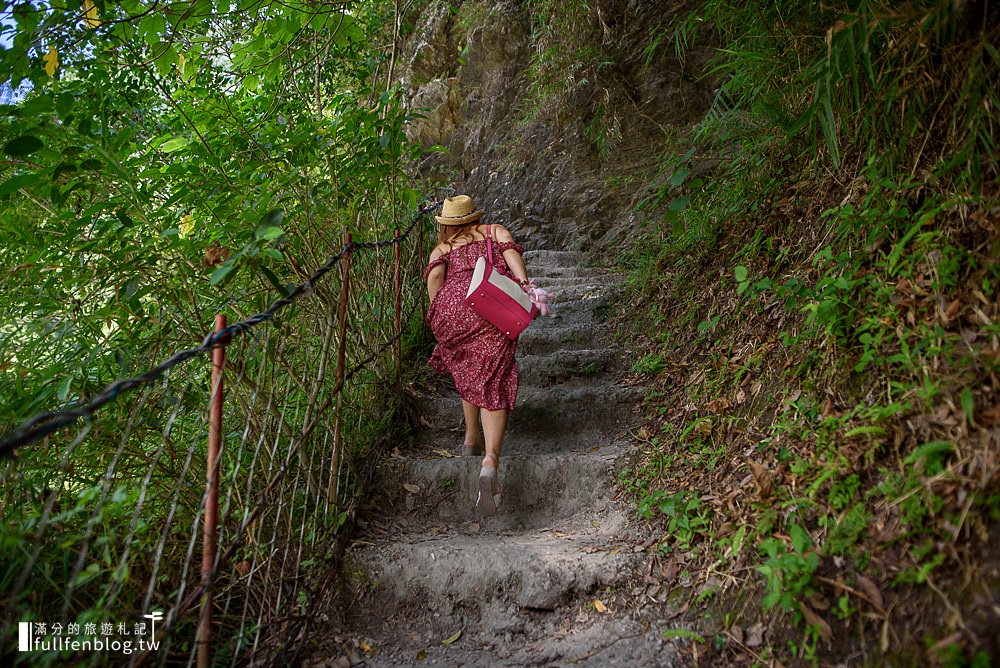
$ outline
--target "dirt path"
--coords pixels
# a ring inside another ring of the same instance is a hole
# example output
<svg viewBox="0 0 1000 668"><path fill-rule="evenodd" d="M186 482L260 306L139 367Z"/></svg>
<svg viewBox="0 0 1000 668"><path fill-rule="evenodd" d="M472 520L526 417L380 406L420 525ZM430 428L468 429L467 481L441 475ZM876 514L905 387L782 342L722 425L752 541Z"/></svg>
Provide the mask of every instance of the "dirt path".
<svg viewBox="0 0 1000 668"><path fill-rule="evenodd" d="M627 431L643 389L621 384L622 361L596 314L606 307L612 278L602 270L584 267L581 253L530 250L525 257L532 275L558 295L557 316L536 321L519 340L518 360L521 380L517 406L510 421L499 472L503 489L496 518L477 517L475 506L480 458L454 456L462 442L460 405L449 379L422 401L422 414L430 428L420 435L416 447L398 454L387 463L383 511L367 515L346 562L355 600L346 614L359 648L351 657L314 657L310 665L408 666L412 665L479 666L567 665L586 666L661 666L674 664L677 648L661 639L663 624L649 624L632 606L647 560L632 522L635 512L612 498L617 459L627 455Z"/></svg>

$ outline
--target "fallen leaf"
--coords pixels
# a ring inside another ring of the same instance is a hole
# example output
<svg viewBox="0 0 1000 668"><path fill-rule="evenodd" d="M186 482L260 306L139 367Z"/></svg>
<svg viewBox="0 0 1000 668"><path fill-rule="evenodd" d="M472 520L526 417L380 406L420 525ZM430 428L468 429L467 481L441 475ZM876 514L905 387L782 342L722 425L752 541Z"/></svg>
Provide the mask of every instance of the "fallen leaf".
<svg viewBox="0 0 1000 668"><path fill-rule="evenodd" d="M435 449L431 451L437 455L443 458L451 458L456 456L455 454L446 450L442 449Z"/></svg>
<svg viewBox="0 0 1000 668"><path fill-rule="evenodd" d="M712 401L705 405L705 410L712 413L719 413L729 409L732 405L728 399L723 396Z"/></svg>
<svg viewBox="0 0 1000 668"><path fill-rule="evenodd" d="M415 659L419 661L425 660L426 659L428 655L426 651L427 650L420 649L422 650L417 651L415 655Z"/></svg>
<svg viewBox="0 0 1000 668"><path fill-rule="evenodd" d="M475 533L480 531L481 527L479 523L477 523L473 522L468 525L468 531L471 533Z"/></svg>
<svg viewBox="0 0 1000 668"><path fill-rule="evenodd" d="M979 414L976 421L985 425L991 426L1000 423L1000 403L996 403L991 409L986 410Z"/></svg>
<svg viewBox="0 0 1000 668"><path fill-rule="evenodd" d="M832 639L832 629L829 624L806 604L799 602L799 608L807 624L816 628L821 638L829 643Z"/></svg>
<svg viewBox="0 0 1000 668"><path fill-rule="evenodd" d="M884 599L882 594L877 586L872 580L860 574L857 578L857 583L859 587L865 594L868 598L870 602L879 608L884 610Z"/></svg>
<svg viewBox="0 0 1000 668"><path fill-rule="evenodd" d="M695 434L702 437L707 437L711 435L713 428L713 421L710 419L705 419L698 423L694 430Z"/></svg>
<svg viewBox="0 0 1000 668"><path fill-rule="evenodd" d="M763 636L764 626L762 622L757 622L746 629L744 644L747 648L752 648L760 647L763 643Z"/></svg>
<svg viewBox="0 0 1000 668"><path fill-rule="evenodd" d="M751 396L755 396L760 393L763 384L759 381L752 383L750 390Z"/></svg>
<svg viewBox="0 0 1000 668"><path fill-rule="evenodd" d="M748 464L750 468L754 481L758 487L759 494L762 500L769 498L773 492L772 477L769 471L763 466L752 460L748 460Z"/></svg>
<svg viewBox="0 0 1000 668"><path fill-rule="evenodd" d="M366 653L370 654L374 652L374 648L366 641L361 641L359 646Z"/></svg>
<svg viewBox="0 0 1000 668"><path fill-rule="evenodd" d="M637 436L638 440L644 441L648 441L650 438L650 434L648 430L644 427L643 427L638 430Z"/></svg>
<svg viewBox="0 0 1000 668"><path fill-rule="evenodd" d="M434 425L430 422L422 415L421 415L418 420L420 424L424 427L428 429L434 429Z"/></svg>
<svg viewBox="0 0 1000 668"><path fill-rule="evenodd" d="M455 642L461 637L462 633L462 629L460 629L453 634L453 635L442 641L442 645L448 646Z"/></svg>
<svg viewBox="0 0 1000 668"><path fill-rule="evenodd" d="M735 398L737 405L741 405L745 403L746 399L746 393L742 388L737 391Z"/></svg>
<svg viewBox="0 0 1000 668"><path fill-rule="evenodd" d="M608 608L602 601L598 599L594 599L592 602L595 609L598 613L605 614L608 612Z"/></svg>
<svg viewBox="0 0 1000 668"><path fill-rule="evenodd" d="M416 494L420 492L421 488L417 485L409 483L403 483L403 487L408 493Z"/></svg>

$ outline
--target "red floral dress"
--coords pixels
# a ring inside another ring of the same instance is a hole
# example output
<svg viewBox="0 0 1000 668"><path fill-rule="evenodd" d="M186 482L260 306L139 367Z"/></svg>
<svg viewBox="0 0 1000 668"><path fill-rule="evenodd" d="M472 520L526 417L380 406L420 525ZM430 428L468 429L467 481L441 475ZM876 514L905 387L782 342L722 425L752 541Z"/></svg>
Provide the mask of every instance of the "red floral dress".
<svg viewBox="0 0 1000 668"><path fill-rule="evenodd" d="M425 282L431 270L440 264L446 265L446 276L443 284L430 304L426 319L438 343L429 360L430 366L442 373L450 371L461 399L488 410L514 409L518 385L518 373L515 358L516 342L509 339L495 326L463 303L478 258L486 254L486 240L478 240L455 248L430 263L424 271ZM523 247L513 242L500 242L493 240L493 267L513 277L503 256L504 251L511 249L523 254Z"/></svg>

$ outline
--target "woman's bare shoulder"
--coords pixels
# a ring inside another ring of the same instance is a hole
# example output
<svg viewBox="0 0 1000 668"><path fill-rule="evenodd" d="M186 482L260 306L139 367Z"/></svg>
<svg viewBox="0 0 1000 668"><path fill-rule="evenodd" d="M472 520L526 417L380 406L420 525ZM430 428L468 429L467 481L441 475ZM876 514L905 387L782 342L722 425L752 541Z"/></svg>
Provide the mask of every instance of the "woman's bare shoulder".
<svg viewBox="0 0 1000 668"><path fill-rule="evenodd" d="M439 258L446 253L449 249L446 245L440 244L432 250L432 251L429 257L429 261L433 261Z"/></svg>
<svg viewBox="0 0 1000 668"><path fill-rule="evenodd" d="M491 225L496 240L502 242L513 242L514 239L511 233L502 225Z"/></svg>

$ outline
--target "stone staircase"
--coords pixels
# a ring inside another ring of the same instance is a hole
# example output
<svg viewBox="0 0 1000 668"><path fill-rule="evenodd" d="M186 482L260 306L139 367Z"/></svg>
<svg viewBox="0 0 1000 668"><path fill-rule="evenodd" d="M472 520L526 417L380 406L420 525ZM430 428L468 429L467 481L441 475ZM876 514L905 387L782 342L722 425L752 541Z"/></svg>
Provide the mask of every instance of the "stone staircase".
<svg viewBox="0 0 1000 668"><path fill-rule="evenodd" d="M525 253L529 274L555 295L554 316L538 319L517 342L520 383L517 405L510 418L499 472L502 488L496 517L482 518L475 511L480 457L457 457L463 434L461 407L450 377L442 377L438 391L421 399L422 422L429 426L411 447L398 452L385 463L379 511L367 513L345 563L353 603L344 617L361 650L348 657L313 657L311 665L362 665L376 666L671 665L677 650L661 638L662 629L623 610L606 609L614 592L628 588L646 559L633 527L634 511L614 499L616 461L627 454L628 432L644 390L621 383L622 357L598 317L618 276L584 265L586 257L580 253L542 250Z"/></svg>

